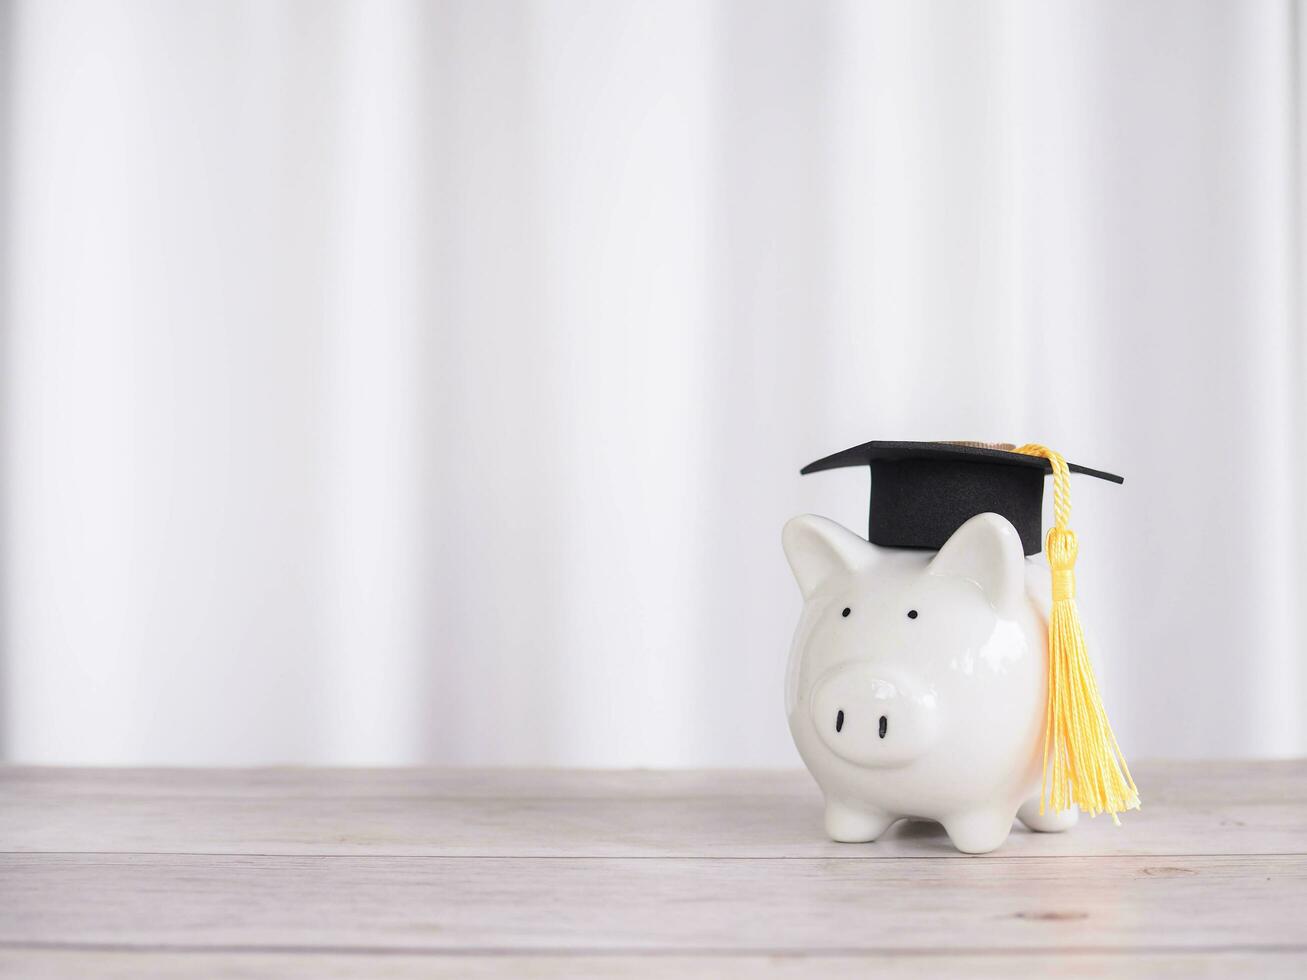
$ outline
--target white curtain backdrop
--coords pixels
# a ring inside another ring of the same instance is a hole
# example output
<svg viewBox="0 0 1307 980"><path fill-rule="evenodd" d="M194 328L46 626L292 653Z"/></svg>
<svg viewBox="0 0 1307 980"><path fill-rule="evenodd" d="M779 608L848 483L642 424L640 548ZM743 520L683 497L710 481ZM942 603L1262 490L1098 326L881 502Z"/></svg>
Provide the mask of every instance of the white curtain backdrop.
<svg viewBox="0 0 1307 980"><path fill-rule="evenodd" d="M784 662L800 603L779 546L780 525L795 512L821 512L865 533L866 476L853 470L798 478L802 463L869 438L1039 440L1128 479L1122 488L1081 480L1074 488L1081 604L1119 738L1129 758L1307 753L1304 275L1303 9L1290 2L651 2L249 3L15 2L0 8L2 395L2 757L34 763L407 763L625 765L796 765L781 707Z"/></svg>

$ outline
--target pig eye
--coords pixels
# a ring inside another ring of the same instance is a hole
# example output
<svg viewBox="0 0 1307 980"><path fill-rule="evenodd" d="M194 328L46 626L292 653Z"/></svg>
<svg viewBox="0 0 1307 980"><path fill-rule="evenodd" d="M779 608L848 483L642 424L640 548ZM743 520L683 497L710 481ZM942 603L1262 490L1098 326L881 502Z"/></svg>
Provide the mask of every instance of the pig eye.
<svg viewBox="0 0 1307 980"><path fill-rule="evenodd" d="M912 609L907 612L908 619L916 619L918 616L918 610Z"/></svg>
<svg viewBox="0 0 1307 980"><path fill-rule="evenodd" d="M851 608L845 607L842 611L841 616L847 618L851 613Z"/></svg>

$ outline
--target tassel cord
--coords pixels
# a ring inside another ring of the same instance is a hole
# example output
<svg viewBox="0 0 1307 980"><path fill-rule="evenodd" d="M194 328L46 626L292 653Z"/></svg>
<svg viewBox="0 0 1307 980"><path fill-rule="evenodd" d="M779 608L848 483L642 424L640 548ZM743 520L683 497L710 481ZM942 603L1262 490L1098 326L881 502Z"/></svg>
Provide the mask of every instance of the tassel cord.
<svg viewBox="0 0 1307 980"><path fill-rule="evenodd" d="M1049 616L1048 647L1048 690L1040 812L1047 806L1058 812L1074 804L1093 816L1107 811L1118 824L1117 812L1139 807L1138 792L1108 720L1093 671L1075 601L1074 565L1078 554L1078 541L1070 526L1070 472L1062 455L1039 444L1026 444L1014 451L1048 460L1054 476L1054 527L1049 530L1045 548L1052 575L1052 604Z"/></svg>

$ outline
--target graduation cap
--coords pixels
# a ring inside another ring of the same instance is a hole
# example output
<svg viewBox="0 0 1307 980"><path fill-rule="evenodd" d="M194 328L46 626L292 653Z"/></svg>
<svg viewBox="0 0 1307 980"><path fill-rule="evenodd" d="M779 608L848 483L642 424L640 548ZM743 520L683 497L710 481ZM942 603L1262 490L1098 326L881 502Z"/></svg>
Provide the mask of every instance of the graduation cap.
<svg viewBox="0 0 1307 980"><path fill-rule="evenodd" d="M987 511L1004 516L1017 530L1026 555L1039 554L1044 477L1051 473L1054 479L1054 523L1044 545L1052 576L1052 599L1048 622L1048 699L1040 812L1048 805L1059 811L1075 804L1092 816L1107 811L1117 821L1117 812L1139 806L1138 793L1107 718L1089 658L1075 600L1074 566L1078 553L1077 537L1070 527L1070 473L1076 473L1121 484L1123 477L1064 461L1060 453L1038 444L1013 445L972 442L910 442L872 441L820 459L802 468L802 474L852 466L870 466L871 484L868 539L875 545L939 549L964 522Z"/></svg>
<svg viewBox="0 0 1307 980"><path fill-rule="evenodd" d="M853 466L869 466L871 477L868 541L882 546L940 549L959 526L977 514L991 512L1007 518L1017 530L1026 555L1038 554L1043 548L1042 507L1045 478L1054 468L1047 458L1017 451L1015 445L974 442L929 442L871 441L820 459L802 468L802 474ZM1070 462L1068 471L1120 484L1125 481L1119 476Z"/></svg>

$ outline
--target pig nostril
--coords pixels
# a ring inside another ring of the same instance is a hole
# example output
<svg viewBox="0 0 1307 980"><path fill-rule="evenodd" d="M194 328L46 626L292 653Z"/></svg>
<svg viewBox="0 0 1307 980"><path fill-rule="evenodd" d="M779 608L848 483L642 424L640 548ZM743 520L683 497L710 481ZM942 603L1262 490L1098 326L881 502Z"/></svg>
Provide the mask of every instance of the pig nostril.
<svg viewBox="0 0 1307 980"><path fill-rule="evenodd" d="M879 723L879 736L882 740L886 737L887 731L887 716L880 716Z"/></svg>
<svg viewBox="0 0 1307 980"><path fill-rule="evenodd" d="M841 732L844 722L844 713L842 709L837 712L836 724L835 727L837 733Z"/></svg>

